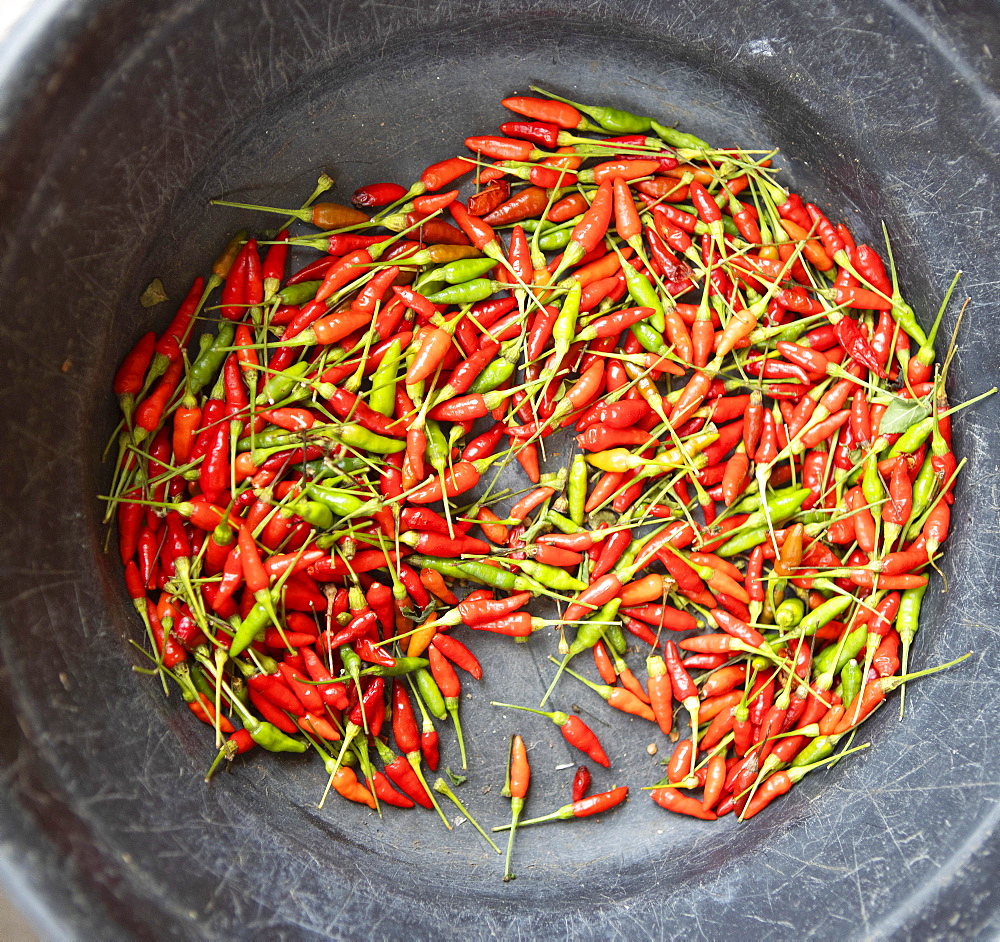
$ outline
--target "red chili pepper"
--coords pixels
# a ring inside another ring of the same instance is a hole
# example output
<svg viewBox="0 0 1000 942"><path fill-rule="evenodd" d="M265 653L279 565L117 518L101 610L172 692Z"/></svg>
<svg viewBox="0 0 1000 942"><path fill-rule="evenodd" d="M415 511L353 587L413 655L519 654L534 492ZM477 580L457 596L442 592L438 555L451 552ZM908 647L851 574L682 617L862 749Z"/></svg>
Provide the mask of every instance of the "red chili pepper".
<svg viewBox="0 0 1000 942"><path fill-rule="evenodd" d="M579 223L575 226L570 235L570 243L565 252L559 268L565 268L578 264L585 256L599 245L606 234L611 217L614 199L611 181L606 179L598 188L588 209Z"/></svg>
<svg viewBox="0 0 1000 942"><path fill-rule="evenodd" d="M141 429L146 434L153 432L159 427L167 403L173 395L179 383L183 367L179 353L176 359L172 359L165 372L151 392L147 396L136 408L133 414L133 419L137 432ZM174 339L170 344L171 349L177 345Z"/></svg>
<svg viewBox="0 0 1000 942"><path fill-rule="evenodd" d="M373 183L359 188L351 195L351 203L358 209L384 206L402 199L407 195L407 190L398 184L392 183Z"/></svg>
<svg viewBox="0 0 1000 942"><path fill-rule="evenodd" d="M531 614L527 612L515 612L490 621L484 621L468 626L475 630L488 631L512 637L527 637L532 633L533 629Z"/></svg>
<svg viewBox="0 0 1000 942"><path fill-rule="evenodd" d="M508 109L526 117L539 121L551 122L561 128L569 130L575 129L584 124L584 119L578 110L569 104L548 99L535 98L527 96L517 96L504 99L501 103Z"/></svg>
<svg viewBox="0 0 1000 942"><path fill-rule="evenodd" d="M331 681L316 685L316 689L325 704L339 710L345 710L348 705L348 698L344 684L335 680L333 676L327 669L319 657L311 648L306 647L301 649L306 671L313 681Z"/></svg>
<svg viewBox="0 0 1000 942"><path fill-rule="evenodd" d="M716 820L717 816L713 811L704 808L696 798L685 795L676 788L656 788L649 792L651 798L656 803L667 810L709 821Z"/></svg>
<svg viewBox="0 0 1000 942"><path fill-rule="evenodd" d="M180 348L186 343L189 336L194 316L198 309L204 292L205 283L203 278L199 277L194 280L188 293L171 322L156 343L156 352L162 356L172 358L178 354ZM176 340L176 345L172 343L170 339Z"/></svg>

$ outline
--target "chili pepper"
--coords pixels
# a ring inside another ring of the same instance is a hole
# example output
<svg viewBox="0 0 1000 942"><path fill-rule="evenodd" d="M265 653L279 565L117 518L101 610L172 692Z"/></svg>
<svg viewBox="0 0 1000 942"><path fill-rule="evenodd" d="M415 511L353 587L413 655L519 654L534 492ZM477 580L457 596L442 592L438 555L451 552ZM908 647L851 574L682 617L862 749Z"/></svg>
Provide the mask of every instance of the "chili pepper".
<svg viewBox="0 0 1000 942"><path fill-rule="evenodd" d="M655 717L650 707L632 693L624 688L594 684L566 666L565 671L584 683L616 709L655 722Z"/></svg>
<svg viewBox="0 0 1000 942"><path fill-rule="evenodd" d="M673 712L672 687L663 658L657 655L649 655L646 660L648 676L648 689L651 707L657 722L662 732L669 736L673 729Z"/></svg>
<svg viewBox="0 0 1000 942"><path fill-rule="evenodd" d="M136 397L141 391L157 342L155 333L149 332L140 339L121 363L114 377L112 384L113 391L119 398L119 403L126 418L130 418ZM167 343L168 349L177 349Z"/></svg>
<svg viewBox="0 0 1000 942"><path fill-rule="evenodd" d="M614 531L602 544L601 551L590 574L591 584L603 576L618 564L632 540L631 529L622 529Z"/></svg>
<svg viewBox="0 0 1000 942"><path fill-rule="evenodd" d="M590 206L579 223L575 226L570 235L570 241L553 275L554 282L565 269L574 266L599 244L604 237L610 221L613 205L613 189L610 179L601 183L592 199Z"/></svg>
<svg viewBox="0 0 1000 942"><path fill-rule="evenodd" d="M359 209L363 208L378 207L404 199L407 194L407 190L398 184L392 183L374 183L359 188L351 195L351 203Z"/></svg>
<svg viewBox="0 0 1000 942"><path fill-rule="evenodd" d="M601 678L606 684L613 685L617 682L618 677L609 653L607 648L602 640L597 640L594 644L592 649L595 666Z"/></svg>
<svg viewBox="0 0 1000 942"><path fill-rule="evenodd" d="M885 379L886 375L878 356L856 322L850 318L844 316L835 326L836 333L841 344L852 358L880 377Z"/></svg>
<svg viewBox="0 0 1000 942"><path fill-rule="evenodd" d="M560 730L568 743L588 755L592 760L605 767L610 767L610 762L596 735L579 717L559 711L549 712L491 701L491 705L531 712L548 717Z"/></svg>
<svg viewBox="0 0 1000 942"><path fill-rule="evenodd" d="M525 96L516 96L504 99L500 104L516 113L537 121L550 122L560 128L569 130L581 128L584 123L584 119L578 110L570 104L559 101Z"/></svg>
<svg viewBox="0 0 1000 942"><path fill-rule="evenodd" d="M440 478L434 478L410 493L408 498L410 502L419 504L430 503L440 499L443 493L449 498L456 497L472 488L478 483L483 471L494 460L494 456L471 461L463 460L455 463L445 477L444 481Z"/></svg>
<svg viewBox="0 0 1000 942"><path fill-rule="evenodd" d="M653 801L667 810L705 820L710 821L716 820L717 816L713 811L705 809L697 799L684 794L676 788L666 787L652 789L649 793Z"/></svg>
<svg viewBox="0 0 1000 942"><path fill-rule="evenodd" d="M944 664L914 673L887 677L879 677L868 682L852 703L847 706L842 718L833 732L839 734L846 732L867 718L884 699L889 692L913 679L940 671L958 664L971 656L971 652Z"/></svg>
<svg viewBox="0 0 1000 942"><path fill-rule="evenodd" d="M531 773L525 745L520 735L514 735L511 740L511 745L505 793L510 795L512 816L505 862L504 883L516 878L510 867L514 838L530 782Z"/></svg>
<svg viewBox="0 0 1000 942"><path fill-rule="evenodd" d="M183 365L179 357L171 362L153 389L135 409L132 416L135 427L134 436L139 442L159 427L168 401L174 393L180 381Z"/></svg>
<svg viewBox="0 0 1000 942"><path fill-rule="evenodd" d="M585 817L603 813L621 804L627 799L629 790L627 786L621 786L610 791L589 796L572 802L544 816L518 822L520 827L556 820L567 820L573 818ZM506 827L493 829L503 831Z"/></svg>
<svg viewBox="0 0 1000 942"><path fill-rule="evenodd" d="M576 771L573 779L572 788L572 798L574 802L579 801L586 797L590 787L591 781L591 774L587 766L581 765Z"/></svg>
<svg viewBox="0 0 1000 942"><path fill-rule="evenodd" d="M661 168L660 160L640 159L619 159L601 162L588 171L581 171L577 177L583 182L592 182L600 184L606 180L620 179L624 182L653 174Z"/></svg>

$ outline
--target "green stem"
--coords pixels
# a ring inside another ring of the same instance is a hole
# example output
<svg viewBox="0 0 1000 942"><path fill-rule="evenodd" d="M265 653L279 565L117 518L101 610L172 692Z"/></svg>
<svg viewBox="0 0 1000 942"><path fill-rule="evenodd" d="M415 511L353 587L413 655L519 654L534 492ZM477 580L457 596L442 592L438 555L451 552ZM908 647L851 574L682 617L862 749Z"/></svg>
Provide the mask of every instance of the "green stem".
<svg viewBox="0 0 1000 942"><path fill-rule="evenodd" d="M434 790L448 797L456 806L464 817L469 821L496 852L498 855L503 852L478 823L442 778L438 778L434 784Z"/></svg>
<svg viewBox="0 0 1000 942"><path fill-rule="evenodd" d="M512 818L505 859L505 873L503 878L504 882L509 882L517 877L511 870L511 861L514 839L520 816L523 807L524 799L516 797L512 797L511 802Z"/></svg>

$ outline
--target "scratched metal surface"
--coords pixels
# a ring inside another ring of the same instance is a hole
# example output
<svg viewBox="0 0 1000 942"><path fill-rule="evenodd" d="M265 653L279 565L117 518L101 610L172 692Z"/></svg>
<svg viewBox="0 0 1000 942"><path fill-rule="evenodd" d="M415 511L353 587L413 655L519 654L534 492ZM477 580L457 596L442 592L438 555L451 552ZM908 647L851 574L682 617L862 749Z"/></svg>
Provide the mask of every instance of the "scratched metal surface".
<svg viewBox="0 0 1000 942"><path fill-rule="evenodd" d="M138 636L116 565L101 554L99 449L114 423L106 378L135 338L170 315L134 303L150 276L162 276L173 299L243 216L203 205L221 193L294 205L324 167L339 177L338 196L371 179L411 179L427 161L455 153L465 133L490 131L501 118L498 99L535 82L573 96L664 116L715 142L782 147L792 182L870 238L883 217L891 226L910 297L926 322L955 267L968 271L961 290L974 298L951 379L956 401L997 382L998 19L995 6L979 3L756 2L570 3L560 1L359 3L189 2L45 3L0 55L0 289L5 377L0 384L3 597L0 630L0 846L4 877L46 937L284 939L414 937L954 938L997 932L1000 751L997 669L1000 404L992 400L956 421L956 448L968 458L942 583L934 582L914 660L923 666L975 650L964 669L913 686L904 723L890 706L867 725L870 753L810 778L748 826L669 817L641 796L603 821L525 831L518 841L516 882L501 884L501 867L466 824L447 835L430 814L374 815L338 802L314 811L323 776L315 762L257 756L205 788L205 731L131 672L126 638ZM487 705L494 696L530 704L541 692L553 639L536 636L526 651L492 638L476 639L489 670L462 706L474 770L460 794L486 824L503 821L509 806L498 796L506 734L525 733L534 763L532 813L561 804L576 760L546 720L506 716ZM599 785L653 782L660 767L644 753L649 731L595 719L614 759ZM556 702L594 706L567 681Z"/></svg>

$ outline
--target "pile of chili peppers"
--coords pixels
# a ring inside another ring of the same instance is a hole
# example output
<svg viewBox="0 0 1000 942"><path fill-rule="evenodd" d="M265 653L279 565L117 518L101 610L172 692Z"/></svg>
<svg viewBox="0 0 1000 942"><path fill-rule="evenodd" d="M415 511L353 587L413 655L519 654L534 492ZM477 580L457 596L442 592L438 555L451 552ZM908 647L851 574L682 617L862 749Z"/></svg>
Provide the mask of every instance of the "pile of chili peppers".
<svg viewBox="0 0 1000 942"><path fill-rule="evenodd" d="M110 500L128 589L148 636L149 673L178 686L193 715L215 730L218 765L252 749L317 753L337 793L369 807L433 807L450 827L434 793L459 801L441 779L431 788L424 771L439 768L438 723L451 720L466 765L459 714L463 677L483 676L470 640L489 631L522 643L543 630L559 645L548 698L577 696L582 682L610 707L657 727L674 744L664 777L649 793L662 808L709 821L730 812L747 820L809 772L842 756L858 725L909 678L908 659L928 578L947 536L956 474L944 366L934 365L938 319L926 334L877 250L776 182L771 152L719 148L646 117L541 95L505 99L513 120L465 142L471 154L432 164L409 189L387 182L358 189L350 206L316 201L333 182L325 177L301 210L249 207L289 217L276 232L239 233L189 292L165 332L142 337L113 380L123 415ZM541 821L597 814L625 801L627 787L587 797L590 775L584 767L574 780L573 801ZM610 765L599 739L577 715L535 707L595 764ZM530 778L524 741L515 736L507 780L516 828ZM557 432L576 446L568 467L546 467L546 445ZM525 489L500 488L499 475L514 461L524 470ZM560 616L547 621L530 612L537 599L548 599ZM573 669L584 654L593 659L600 684Z"/></svg>

